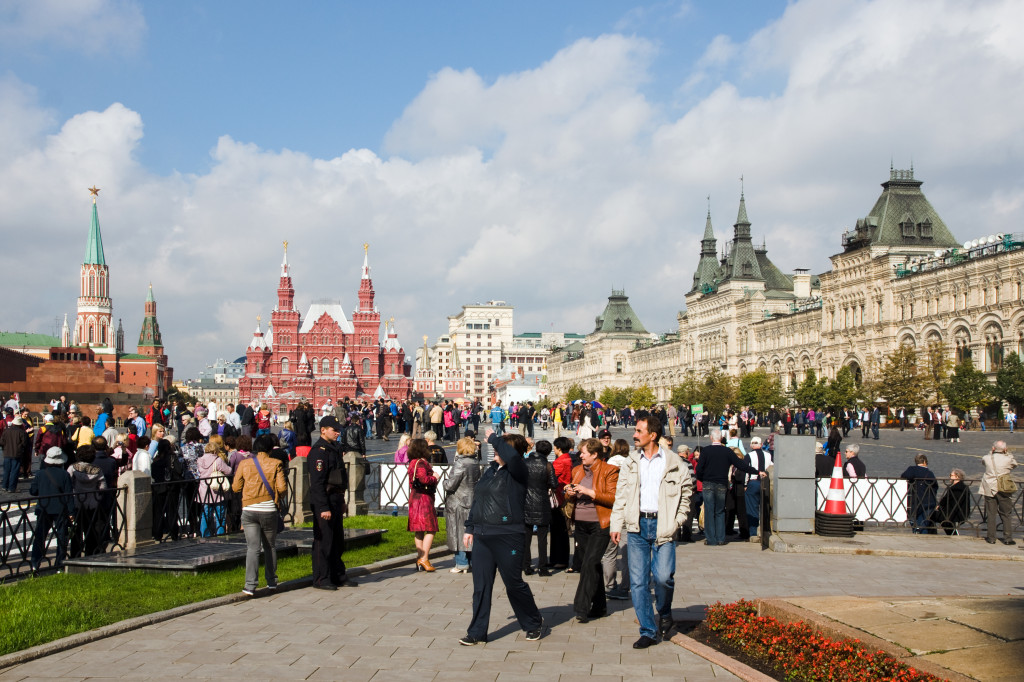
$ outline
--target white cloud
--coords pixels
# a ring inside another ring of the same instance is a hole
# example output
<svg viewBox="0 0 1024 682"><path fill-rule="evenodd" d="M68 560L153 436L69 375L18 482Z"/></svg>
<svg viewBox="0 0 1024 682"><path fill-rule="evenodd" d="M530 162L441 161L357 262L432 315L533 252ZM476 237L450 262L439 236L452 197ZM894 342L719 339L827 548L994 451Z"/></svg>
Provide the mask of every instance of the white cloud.
<svg viewBox="0 0 1024 682"><path fill-rule="evenodd" d="M32 89L11 78L1 81L0 118L0 228L7 237L0 269L25 287L21 306L6 310L6 328L29 328L73 308L77 271L88 223L87 185L101 185L100 210L116 306L131 342L140 322L146 283L152 280L172 364L189 376L208 360L242 354L259 312L266 317L274 304L281 241L287 238L300 307L321 296L340 298L348 311L354 306L363 241L368 241L378 304L385 316L395 315L401 340L411 354L423 333L437 335L463 303L502 297L517 306L517 329L589 331L611 287L624 287L648 329L670 330L692 280L709 192L720 245L731 236L741 173L747 178L747 203L756 238L766 235L770 255L785 271L801 266L823 271L843 229L872 207L891 156L903 167L913 158L927 194L959 239L1012 229L1020 222L1022 142L1019 118L1024 57L1017 37L1024 25L1014 3L924 5L910 0L879 3L800 2L744 43L723 36L712 41L702 63L722 65L731 76L677 118L641 93L658 52L643 38L609 35L577 41L537 68L485 81L472 71L438 71L395 122L386 140L387 157L362 148L325 160L287 150L273 151L226 136L214 142L208 173L164 176L151 175L135 158L143 133L142 116L119 104L73 117L57 129L52 115L36 105ZM784 88L769 96L748 92L759 77L783 73Z"/></svg>
<svg viewBox="0 0 1024 682"><path fill-rule="evenodd" d="M118 53L131 52L138 48L146 29L146 25L141 8L136 0L5 0L0 6L0 43L10 48L22 48L39 44L76 50L89 54L113 52Z"/></svg>

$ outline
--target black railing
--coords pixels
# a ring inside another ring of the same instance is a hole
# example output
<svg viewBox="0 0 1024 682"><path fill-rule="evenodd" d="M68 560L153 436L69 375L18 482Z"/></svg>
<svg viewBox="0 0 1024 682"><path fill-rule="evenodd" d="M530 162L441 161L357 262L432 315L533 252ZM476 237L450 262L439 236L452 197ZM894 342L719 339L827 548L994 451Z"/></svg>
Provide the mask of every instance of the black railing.
<svg viewBox="0 0 1024 682"><path fill-rule="evenodd" d="M406 464L372 463L367 463L364 497L370 511L380 512L389 511L408 511L409 493L408 471ZM449 474L451 467L447 465L432 464L433 473L438 477L437 492L435 496L435 507L443 507L446 496L443 485Z"/></svg>
<svg viewBox="0 0 1024 682"><path fill-rule="evenodd" d="M894 530L909 529L918 532L956 534L970 533L979 537L988 524L984 498L978 491L978 480L966 480L959 484L952 484L948 481L890 479L886 478L863 478L855 480L845 479L847 511L856 515L857 523L866 528ZM1024 530L1024 491L1019 487L1012 497L1011 531ZM817 483L816 508L823 511L830 484L830 478L819 478ZM1001 525L998 517L992 521Z"/></svg>
<svg viewBox="0 0 1024 682"><path fill-rule="evenodd" d="M66 559L102 553L125 548L125 519L124 508L127 489L123 487L42 497L19 497L4 502L0 507L0 580L25 575L33 571L60 570ZM40 511L40 506L51 511Z"/></svg>
<svg viewBox="0 0 1024 682"><path fill-rule="evenodd" d="M225 489L220 491L214 489L222 478L216 477L152 483L153 538L159 542L174 541L182 538L197 537L213 537L239 532L241 528L241 495L230 490L231 478L223 477ZM286 470L287 493L282 505L284 522L288 525L294 522L296 515L294 490L296 477L295 470L289 466Z"/></svg>

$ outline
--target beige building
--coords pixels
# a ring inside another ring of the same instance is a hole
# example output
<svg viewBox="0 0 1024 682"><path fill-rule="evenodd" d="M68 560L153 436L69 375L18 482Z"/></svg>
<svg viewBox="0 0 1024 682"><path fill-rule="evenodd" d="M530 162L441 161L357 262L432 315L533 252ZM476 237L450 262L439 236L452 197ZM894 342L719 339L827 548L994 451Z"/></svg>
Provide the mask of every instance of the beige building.
<svg viewBox="0 0 1024 682"><path fill-rule="evenodd" d="M637 338L632 349L609 345L596 329L577 350L568 348L549 360L550 394L558 397L574 382L599 392L606 386L649 384L663 401L690 370L702 373L716 366L734 376L761 367L782 377L784 386L791 389L809 367L829 378L846 365L859 374L878 366L898 342L923 347L932 341L945 342L953 359L971 356L978 368L994 376L1007 352L1024 352L1024 235L989 235L960 244L922 192L912 171L892 170L880 196L868 214L842 235L842 251L831 257L832 269L816 277L801 269L785 275L768 259L766 247L751 244L750 223L742 194L733 236L720 259L709 213L692 289L685 296L686 310L678 315L678 332L649 340ZM605 368L623 368L610 374Z"/></svg>

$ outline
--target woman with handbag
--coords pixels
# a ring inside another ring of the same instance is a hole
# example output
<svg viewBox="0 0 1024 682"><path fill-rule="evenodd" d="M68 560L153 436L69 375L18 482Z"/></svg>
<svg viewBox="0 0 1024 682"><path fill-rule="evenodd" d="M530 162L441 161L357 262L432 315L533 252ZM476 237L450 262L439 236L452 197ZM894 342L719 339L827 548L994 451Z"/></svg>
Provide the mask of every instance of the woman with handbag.
<svg viewBox="0 0 1024 682"><path fill-rule="evenodd" d="M414 533L417 554L416 569L431 572L437 570L429 563L429 554L435 533L439 530L434 501L438 480L434 474L429 461L429 452L426 439L414 439L410 441L407 453L408 459L408 477L410 484L408 530Z"/></svg>
<svg viewBox="0 0 1024 682"><path fill-rule="evenodd" d="M224 494L232 487L230 478L232 471L223 448L223 443L219 437L211 437L211 441L204 446L204 455L198 459L199 500L201 504L200 535L204 537L223 535L226 531L227 508Z"/></svg>
<svg viewBox="0 0 1024 682"><path fill-rule="evenodd" d="M232 485L232 491L241 494L242 515L241 522L246 540L246 573L243 593L252 597L258 585L259 553L262 544L265 564L264 573L268 589L273 590L277 589L276 560L276 537L282 524L277 502L287 489L285 475L281 462L269 456L276 444L274 437L266 434L257 438L253 447L255 454L239 463Z"/></svg>
<svg viewBox="0 0 1024 682"><path fill-rule="evenodd" d="M995 441L989 454L982 457L985 468L980 485L980 494L984 497L987 528L986 543L996 544L997 524L996 519L997 515L1002 521L1004 545L1014 545L1016 541L1012 540L1012 498L1017 489L1017 484L1010 478L1010 473L1017 465L1016 459L1007 452L1007 444L1003 441Z"/></svg>

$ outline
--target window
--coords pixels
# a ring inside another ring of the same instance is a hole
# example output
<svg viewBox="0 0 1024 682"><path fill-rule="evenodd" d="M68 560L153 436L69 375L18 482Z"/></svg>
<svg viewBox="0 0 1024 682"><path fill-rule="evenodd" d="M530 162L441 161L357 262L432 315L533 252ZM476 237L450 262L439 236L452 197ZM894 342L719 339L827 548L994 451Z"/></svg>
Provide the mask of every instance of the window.
<svg viewBox="0 0 1024 682"><path fill-rule="evenodd" d="M93 344L94 340L94 329L93 325L90 324L88 328L88 342Z"/></svg>
<svg viewBox="0 0 1024 682"><path fill-rule="evenodd" d="M368 358L364 358L361 363L362 367L362 373L364 376L370 374L371 369L370 361Z"/></svg>
<svg viewBox="0 0 1024 682"><path fill-rule="evenodd" d="M742 276L748 277L752 276L752 265L749 263L743 263L742 268Z"/></svg>
<svg viewBox="0 0 1024 682"><path fill-rule="evenodd" d="M623 365L621 361L617 361L616 364L616 373L620 375L623 371Z"/></svg>
<svg viewBox="0 0 1024 682"><path fill-rule="evenodd" d="M927 219L919 224L920 236L923 239L933 239L933 231L931 222Z"/></svg>
<svg viewBox="0 0 1024 682"><path fill-rule="evenodd" d="M909 216L906 216L900 224L903 238L913 238L916 234L916 227L912 220Z"/></svg>
<svg viewBox="0 0 1024 682"><path fill-rule="evenodd" d="M289 369L289 362L288 358L282 358L281 363L281 374L287 374Z"/></svg>
<svg viewBox="0 0 1024 682"><path fill-rule="evenodd" d="M310 363L312 372L313 374L317 374L319 373L318 364L318 360L317 358L313 358Z"/></svg>
<svg viewBox="0 0 1024 682"><path fill-rule="evenodd" d="M334 358L333 364L334 366L334 374L337 374L336 375L340 373L340 361L338 358Z"/></svg>

